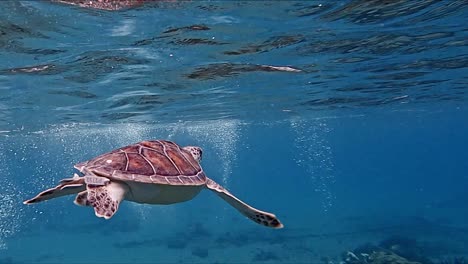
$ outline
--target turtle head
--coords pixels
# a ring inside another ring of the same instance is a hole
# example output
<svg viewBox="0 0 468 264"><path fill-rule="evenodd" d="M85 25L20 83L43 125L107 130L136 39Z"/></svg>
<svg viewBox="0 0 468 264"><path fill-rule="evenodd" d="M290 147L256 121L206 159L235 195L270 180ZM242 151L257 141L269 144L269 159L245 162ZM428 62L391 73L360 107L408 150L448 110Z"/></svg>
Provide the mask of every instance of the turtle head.
<svg viewBox="0 0 468 264"><path fill-rule="evenodd" d="M187 147L183 147L183 149L189 152L197 162L201 162L202 158L202 152L203 152L201 148L196 146L185 146Z"/></svg>

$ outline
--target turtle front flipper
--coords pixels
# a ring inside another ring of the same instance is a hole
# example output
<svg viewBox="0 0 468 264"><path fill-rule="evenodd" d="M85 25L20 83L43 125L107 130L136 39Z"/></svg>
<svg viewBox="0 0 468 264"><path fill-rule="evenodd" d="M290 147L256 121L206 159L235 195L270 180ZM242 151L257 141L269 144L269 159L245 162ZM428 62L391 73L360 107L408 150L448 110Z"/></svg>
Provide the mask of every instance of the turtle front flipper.
<svg viewBox="0 0 468 264"><path fill-rule="evenodd" d="M97 217L104 217L105 219L109 219L115 214L118 209L120 203L124 198L126 193L130 189L124 184L111 181L104 185L95 185L87 184L87 194L81 193L76 197L75 203L81 205L88 205L94 207L95 213ZM87 201L83 201L84 198Z"/></svg>
<svg viewBox="0 0 468 264"><path fill-rule="evenodd" d="M277 218L274 214L258 210L250 206L239 199L233 195L220 185L208 178L207 179L206 187L215 193L228 203L235 208L241 213L253 221L257 223L268 227L277 228L283 228L283 225Z"/></svg>
<svg viewBox="0 0 468 264"><path fill-rule="evenodd" d="M40 193L34 197L30 199L23 202L25 204L31 204L40 202L67 195L74 194L78 193L86 189L84 178L79 176L75 174L75 177L67 179L62 180L59 185L53 188L48 189Z"/></svg>

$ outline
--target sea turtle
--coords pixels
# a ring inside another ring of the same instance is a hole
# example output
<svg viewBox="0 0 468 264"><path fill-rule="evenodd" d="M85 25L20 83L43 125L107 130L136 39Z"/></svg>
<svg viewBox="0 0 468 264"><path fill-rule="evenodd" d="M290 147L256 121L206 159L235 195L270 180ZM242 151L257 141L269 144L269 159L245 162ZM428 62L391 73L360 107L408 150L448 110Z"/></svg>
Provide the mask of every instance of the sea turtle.
<svg viewBox="0 0 468 264"><path fill-rule="evenodd" d="M163 140L153 140L151 141L144 141L114 150L96 157L88 161L76 164L74 167L84 175L82 177L75 173L73 178L62 179L56 187L43 191L33 198L25 201L24 204L31 204L70 194L77 194L74 203L78 205L94 207L96 216L108 219L115 214L122 200L127 200L139 203L156 204L171 204L191 200L204 188L210 189L241 213L257 223L271 228L282 228L283 226L274 214L258 210L241 201L217 183L206 176L199 163L202 157L202 151L201 147L191 146L181 147L174 142Z"/></svg>

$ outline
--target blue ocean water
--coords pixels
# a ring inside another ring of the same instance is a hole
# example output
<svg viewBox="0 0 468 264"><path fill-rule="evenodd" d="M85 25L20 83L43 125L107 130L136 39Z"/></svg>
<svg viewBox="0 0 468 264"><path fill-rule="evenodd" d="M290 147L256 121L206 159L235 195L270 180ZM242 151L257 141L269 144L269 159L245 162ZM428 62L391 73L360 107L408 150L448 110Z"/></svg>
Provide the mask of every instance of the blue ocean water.
<svg viewBox="0 0 468 264"><path fill-rule="evenodd" d="M0 210L0 263L376 263L366 255L384 251L420 263L465 263L468 256L468 136L468 46L467 1L355 1L230 1L152 2L115 11L86 8L48 1L0 1ZM28 206L21 202L75 174L73 165L114 149L146 139L168 139L183 145L198 145L204 149L202 165L207 175L253 206L276 214L286 227L278 230L262 227L244 217L212 193L206 190L189 202L167 206L149 205L124 202L111 220L97 219L92 209L75 206L72 195Z"/></svg>

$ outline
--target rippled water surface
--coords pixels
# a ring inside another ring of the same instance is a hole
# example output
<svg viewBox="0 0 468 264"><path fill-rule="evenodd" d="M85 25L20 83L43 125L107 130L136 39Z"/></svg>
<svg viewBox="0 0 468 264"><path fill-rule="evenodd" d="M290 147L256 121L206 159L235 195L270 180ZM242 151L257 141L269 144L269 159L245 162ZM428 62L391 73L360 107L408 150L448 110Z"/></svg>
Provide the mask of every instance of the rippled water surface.
<svg viewBox="0 0 468 264"><path fill-rule="evenodd" d="M0 246L0 263L188 263L374 263L364 255L383 249L418 263L458 263L468 256L468 208L466 204L468 177L468 97L468 3L464 1L357 0L347 1L136 1L134 6L113 11L69 5L59 1L0 1ZM286 225L282 230L267 229L250 222L206 190L191 202L171 206L151 206L124 202L115 217L107 221L96 218L91 209L74 206L72 196L26 207L20 202L74 174L73 164L139 140L159 138L173 140L183 145L201 145L204 150L203 167L207 174L247 202L261 209L274 212ZM360 262L354 262L348 251L355 252Z"/></svg>
<svg viewBox="0 0 468 264"><path fill-rule="evenodd" d="M152 3L133 9L116 12L107 12L34 1L2 1L1 30L1 104L3 111L0 121L8 130L19 126L63 122L123 122L193 120L228 118L284 119L294 115L310 115L321 110L352 109L365 111L373 107L394 109L419 108L423 104L451 102L458 103L465 101L466 78L467 52L466 3L462 1L395 1L391 3L384 1L318 1L214 2L202 1L158 4ZM293 67L301 71L290 72L275 70L262 65ZM32 112L37 123L28 122Z"/></svg>

